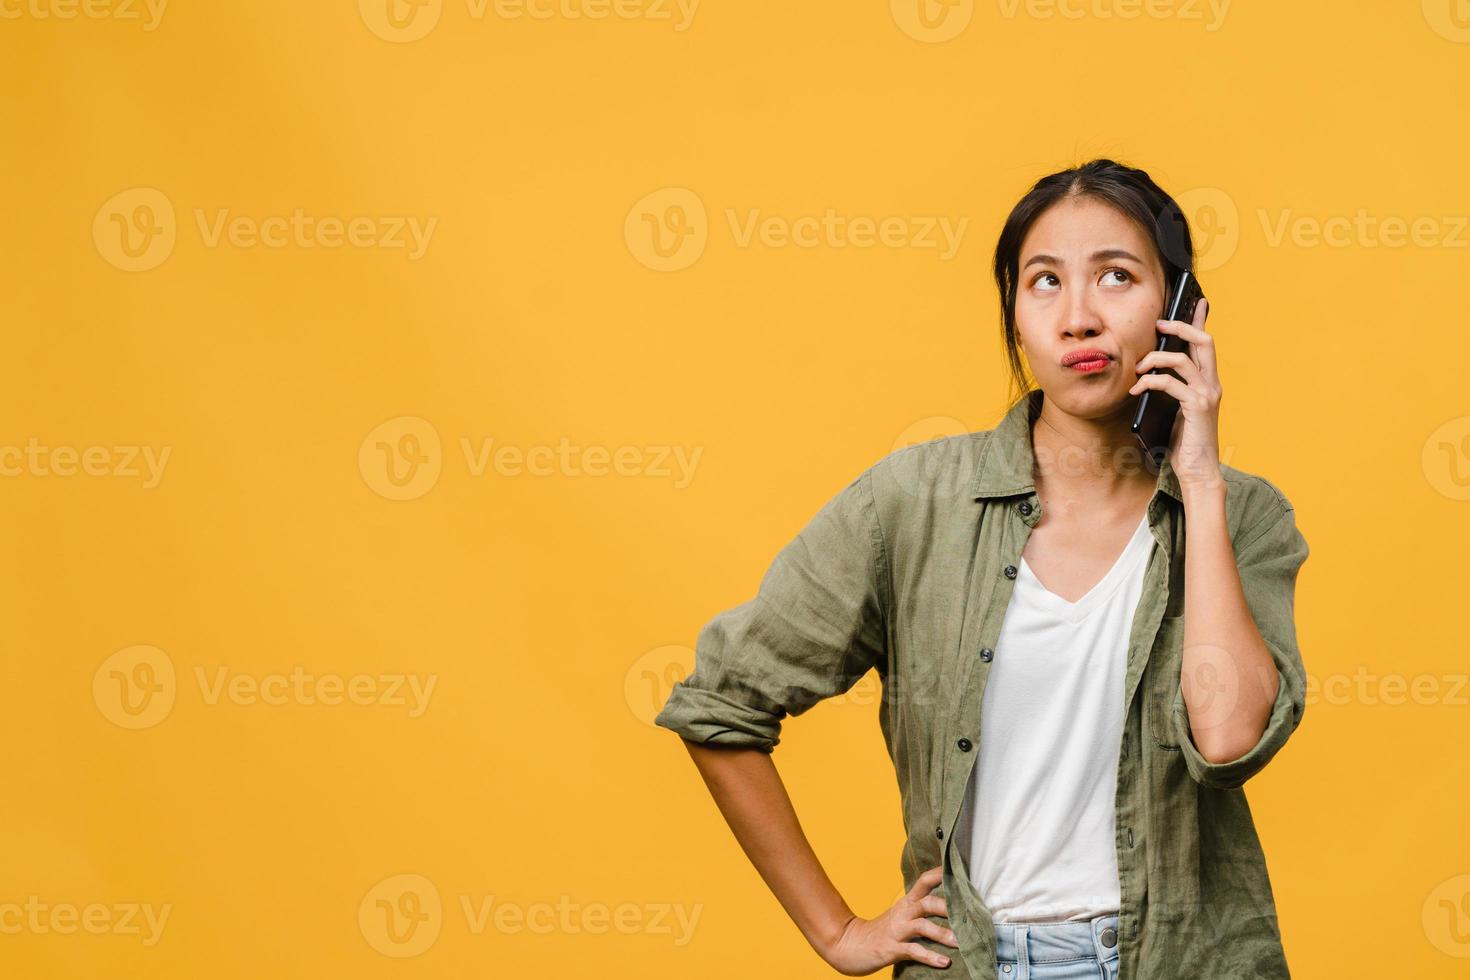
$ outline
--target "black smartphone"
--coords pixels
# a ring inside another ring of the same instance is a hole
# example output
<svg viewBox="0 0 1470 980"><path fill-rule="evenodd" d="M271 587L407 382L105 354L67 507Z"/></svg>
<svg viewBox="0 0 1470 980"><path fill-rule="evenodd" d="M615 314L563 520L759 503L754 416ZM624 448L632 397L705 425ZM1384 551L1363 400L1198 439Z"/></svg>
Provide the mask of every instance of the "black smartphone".
<svg viewBox="0 0 1470 980"><path fill-rule="evenodd" d="M1166 455L1179 408L1179 401L1167 392L1147 388L1139 397L1131 427L1155 472L1160 468ZM1191 270L1181 272L1164 306L1163 319L1192 322L1199 301L1204 299L1204 293ZM1157 338L1155 350L1188 353L1189 343L1177 335L1156 331ZM1177 372L1168 368L1153 368L1148 374L1165 372L1184 381Z"/></svg>

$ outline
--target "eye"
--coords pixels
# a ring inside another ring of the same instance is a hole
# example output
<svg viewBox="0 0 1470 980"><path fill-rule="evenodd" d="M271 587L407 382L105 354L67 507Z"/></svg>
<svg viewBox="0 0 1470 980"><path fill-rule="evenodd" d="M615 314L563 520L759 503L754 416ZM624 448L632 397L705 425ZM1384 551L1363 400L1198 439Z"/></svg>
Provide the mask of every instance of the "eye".
<svg viewBox="0 0 1470 980"><path fill-rule="evenodd" d="M1057 278L1053 273L1043 272L1038 275L1032 282L1033 287L1039 286L1043 280L1047 279L1054 280ZM1042 291L1052 291L1055 287L1046 286L1048 287L1042 287Z"/></svg>
<svg viewBox="0 0 1470 980"><path fill-rule="evenodd" d="M1127 270L1120 268L1113 268L1105 271L1104 276L1116 274L1125 277L1125 281L1132 281L1133 277Z"/></svg>

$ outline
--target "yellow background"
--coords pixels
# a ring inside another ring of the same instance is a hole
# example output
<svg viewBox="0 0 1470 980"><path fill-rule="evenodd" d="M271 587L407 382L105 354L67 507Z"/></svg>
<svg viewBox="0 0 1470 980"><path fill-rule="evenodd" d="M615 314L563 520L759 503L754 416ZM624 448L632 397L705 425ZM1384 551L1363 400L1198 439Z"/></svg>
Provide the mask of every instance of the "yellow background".
<svg viewBox="0 0 1470 980"><path fill-rule="evenodd" d="M4 0L0 22L5 286L0 447L95 448L92 474L28 462L2 476L4 681L0 688L0 903L171 909L156 943L123 929L0 933L0 972L9 977L830 976L743 858L675 736L648 724L709 616L751 596L772 556L851 477L907 440L994 425L1006 396L989 256L1004 215L1037 176L1104 154L1147 169L1208 228L1201 264L1222 364L1222 458L1286 491L1313 550L1297 590L1300 639L1310 676L1348 693L1314 700L1288 748L1250 787L1293 971L1304 977L1461 976L1470 963L1470 774L1463 591L1470 502L1470 389L1465 380L1470 9L1462 2L1231 4L1220 21L1206 3L1076 0L1068 7L960 3L921 22L913 3L702 2L682 25L677 6L647 0L594 19L569 0L540 19L452 1L396 11L352 2L171 3L150 31L142 4L80 12L61 0ZM851 694L790 722L776 758L819 855L854 910L874 916L899 896L900 809L870 676ZM298 211L312 217L437 220L426 249L214 241L202 231L221 211L256 222ZM808 248L736 234L752 213L791 221L831 211L843 217L968 220L958 251L827 238ZM206 695L198 673L271 683L298 668L316 677L435 678L428 707ZM421 950L373 934L378 898L404 895L418 887ZM552 466L471 468L464 446L519 449L570 446ZM118 678L154 683L162 715L135 728L115 701ZM157 230L153 268L128 272L116 221ZM462 908L492 899L553 928L474 926ZM1394 246L1349 221L1423 220L1419 239ZM659 256L647 221L683 228L693 256ZM171 453L152 487L113 447ZM1392 681L1424 675L1437 693L1393 702ZM592 446L625 453L623 471L599 474ZM687 480L659 453L672 447L698 460ZM400 448L405 486L387 479L386 458ZM1313 240L1311 221L1337 228L1336 245Z"/></svg>

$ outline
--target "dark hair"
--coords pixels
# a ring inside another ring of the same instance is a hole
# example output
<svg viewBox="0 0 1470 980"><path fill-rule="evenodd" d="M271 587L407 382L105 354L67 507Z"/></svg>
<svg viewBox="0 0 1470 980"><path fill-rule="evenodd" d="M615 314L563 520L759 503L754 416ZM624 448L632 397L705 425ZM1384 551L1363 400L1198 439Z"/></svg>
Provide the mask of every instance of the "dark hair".
<svg viewBox="0 0 1470 980"><path fill-rule="evenodd" d="M1187 219L1177 203L1142 170L1102 158L1041 178L1013 208L999 236L994 255L994 276L999 290L1003 321L1003 336L1011 377L1013 407L1034 389L1028 383L1018 346L1015 314L1021 244L1032 225L1045 210L1062 199L1090 197L1109 204L1142 227L1154 240L1164 269L1166 283L1171 283L1181 271L1193 268L1193 243Z"/></svg>

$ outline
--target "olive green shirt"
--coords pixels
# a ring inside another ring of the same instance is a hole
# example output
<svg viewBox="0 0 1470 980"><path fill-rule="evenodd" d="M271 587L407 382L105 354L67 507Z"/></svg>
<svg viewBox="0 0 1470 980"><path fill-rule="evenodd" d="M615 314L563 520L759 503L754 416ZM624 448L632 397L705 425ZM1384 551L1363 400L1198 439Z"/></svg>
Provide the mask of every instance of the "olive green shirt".
<svg viewBox="0 0 1470 980"><path fill-rule="evenodd" d="M994 919L969 880L963 848L953 846L958 819L977 759L987 678L993 661L1013 654L998 643L1024 545L1043 513L1033 480L1032 424L1044 395L1034 390L990 430L945 437L892 452L851 481L775 557L753 598L714 617L698 634L694 672L675 686L655 722L696 743L774 749L783 719L848 690L873 668L884 682L878 721L897 775L907 838L900 857L905 890L928 868L944 865L941 887L959 950L923 937L917 942L952 956L943 971L911 960L893 965L894 977L996 978ZM1294 625L1294 582L1309 551L1287 498L1269 481L1224 465L1227 522L1247 603L1281 676L1266 728L1255 746L1235 760L1210 764L1194 746L1181 687L1185 527L1180 482L1166 459L1146 514L1155 542L1129 637L1123 726L1115 799L1117 860L1121 891L1119 946L1121 980L1274 980L1288 976L1266 864L1242 785L1277 753L1302 720L1306 679Z"/></svg>

